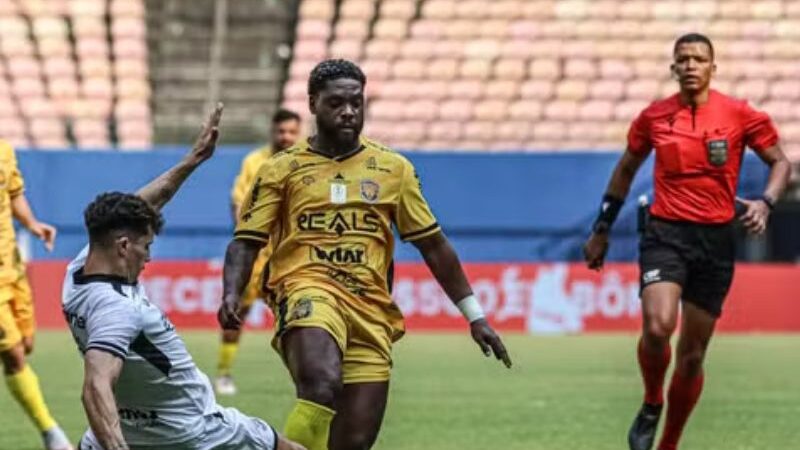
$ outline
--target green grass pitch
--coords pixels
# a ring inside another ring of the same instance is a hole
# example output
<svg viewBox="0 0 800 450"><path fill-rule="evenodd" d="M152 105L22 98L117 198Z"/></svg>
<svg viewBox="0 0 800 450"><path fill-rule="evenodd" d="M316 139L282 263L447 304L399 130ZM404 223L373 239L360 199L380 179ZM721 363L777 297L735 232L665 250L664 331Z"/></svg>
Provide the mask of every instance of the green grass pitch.
<svg viewBox="0 0 800 450"><path fill-rule="evenodd" d="M516 366L508 371L494 360L486 360L466 335L416 335L409 336L396 345L394 375L388 411L376 450L474 450L493 449L518 450L617 450L625 448L625 435L642 396L634 352L636 337L631 335L600 335L573 337L551 337L507 336L506 340ZM705 392L684 436L682 450L709 450L786 449L799 448L800 422L800 335L756 336L719 336L713 341L707 363ZM223 403L264 419L280 428L294 396L286 371L268 346L269 334L253 333L245 335L235 373L240 395L219 399ZM32 364L39 376L52 411L73 440L77 440L87 425L80 403L82 366L71 337L65 332L43 332L39 334ZM41 449L38 434L4 388L0 393L0 450ZM184 332L184 338L201 369L212 376L215 364L217 336L210 332Z"/></svg>

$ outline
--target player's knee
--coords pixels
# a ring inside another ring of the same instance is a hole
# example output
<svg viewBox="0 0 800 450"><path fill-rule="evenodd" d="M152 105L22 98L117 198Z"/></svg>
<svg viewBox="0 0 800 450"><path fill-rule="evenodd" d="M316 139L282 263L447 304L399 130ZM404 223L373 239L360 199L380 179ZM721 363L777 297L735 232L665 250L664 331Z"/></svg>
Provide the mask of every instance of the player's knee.
<svg viewBox="0 0 800 450"><path fill-rule="evenodd" d="M21 345L5 352L0 353L0 358L2 361L4 373L6 375L13 375L22 371L25 366L25 353L24 349Z"/></svg>
<svg viewBox="0 0 800 450"><path fill-rule="evenodd" d="M705 353L702 349L697 349L685 353L679 357L677 362L678 366L677 369L681 374L683 376L687 378L693 378L700 375L702 372Z"/></svg>
<svg viewBox="0 0 800 450"><path fill-rule="evenodd" d="M295 381L298 397L325 406L332 408L336 398L342 390L342 382L340 372L334 365L330 365L303 371L295 377Z"/></svg>
<svg viewBox="0 0 800 450"><path fill-rule="evenodd" d="M644 338L645 344L653 346L662 346L667 344L674 331L676 326L674 321L668 318L653 317L645 321L644 330Z"/></svg>
<svg viewBox="0 0 800 450"><path fill-rule="evenodd" d="M224 330L222 334L222 339L224 343L238 343L240 338L241 333L240 330Z"/></svg>

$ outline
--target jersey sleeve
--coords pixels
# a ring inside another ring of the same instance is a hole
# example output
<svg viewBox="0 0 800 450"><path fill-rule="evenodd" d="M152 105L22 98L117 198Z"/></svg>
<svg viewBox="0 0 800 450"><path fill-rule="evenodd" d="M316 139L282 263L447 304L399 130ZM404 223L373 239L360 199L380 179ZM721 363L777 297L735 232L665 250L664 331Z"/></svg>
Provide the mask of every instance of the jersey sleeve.
<svg viewBox="0 0 800 450"><path fill-rule="evenodd" d="M438 232L440 228L421 190L421 183L414 168L410 163L406 162L403 173L395 219L398 231L402 240L408 242L420 239Z"/></svg>
<svg viewBox="0 0 800 450"><path fill-rule="evenodd" d="M778 133L776 128L769 115L763 111L759 111L753 108L744 101L742 108L742 120L744 131L744 136L745 144L756 152L761 152L778 143Z"/></svg>
<svg viewBox="0 0 800 450"><path fill-rule="evenodd" d="M24 192L24 181L18 167L16 154L12 147L10 150L12 167L11 168L9 181L6 186L8 193L11 198L18 196Z"/></svg>
<svg viewBox="0 0 800 450"><path fill-rule="evenodd" d="M268 242L268 231L276 221L282 201L282 181L278 174L277 162L272 158L258 170L249 192L244 201L241 214L234 234L234 238L254 240Z"/></svg>
<svg viewBox="0 0 800 450"><path fill-rule="evenodd" d="M652 144L650 132L650 122L645 114L646 110L641 112L637 118L631 123L627 137L627 150L632 153L638 155L643 155L648 153L652 148Z"/></svg>
<svg viewBox="0 0 800 450"><path fill-rule="evenodd" d="M124 359L127 355L131 344L142 330L140 312L129 299L106 294L107 296L98 300L86 317L86 328L87 338L85 351L92 349L103 351Z"/></svg>

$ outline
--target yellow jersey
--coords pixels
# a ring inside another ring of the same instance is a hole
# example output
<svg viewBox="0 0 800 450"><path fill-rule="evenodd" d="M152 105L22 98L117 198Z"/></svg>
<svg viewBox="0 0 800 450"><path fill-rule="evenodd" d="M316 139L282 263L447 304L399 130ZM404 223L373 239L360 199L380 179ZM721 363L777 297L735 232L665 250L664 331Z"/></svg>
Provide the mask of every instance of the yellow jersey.
<svg viewBox="0 0 800 450"><path fill-rule="evenodd" d="M360 148L350 154L332 157L316 153L306 139L273 156L260 168L243 208L235 233L235 238L272 242L273 254L269 263L269 287L276 295L278 303L293 290L311 285L326 289L353 307L391 326L396 339L403 333L402 315L391 299L388 278L394 251L393 224L403 241L414 241L439 232L440 228L423 195L414 167L404 156L374 141L362 136Z"/></svg>
<svg viewBox="0 0 800 450"><path fill-rule="evenodd" d="M270 146L263 146L248 153L242 162L241 169L234 181L231 193L231 199L232 203L237 209L241 207L246 195L254 180L259 168L265 163L272 154L272 150Z"/></svg>
<svg viewBox="0 0 800 450"><path fill-rule="evenodd" d="M16 254L17 245L13 223L13 216L11 206L11 200L15 197L22 194L24 190L24 182L18 167L14 148L7 142L0 139L0 286L15 282L18 277Z"/></svg>

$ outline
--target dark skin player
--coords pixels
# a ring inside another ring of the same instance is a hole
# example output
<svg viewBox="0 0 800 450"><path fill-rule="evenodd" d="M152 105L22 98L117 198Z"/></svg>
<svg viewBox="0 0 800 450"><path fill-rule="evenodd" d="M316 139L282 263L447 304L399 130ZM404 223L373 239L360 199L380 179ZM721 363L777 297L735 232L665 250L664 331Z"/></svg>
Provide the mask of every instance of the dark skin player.
<svg viewBox="0 0 800 450"><path fill-rule="evenodd" d="M375 441L380 429L388 397L389 382L360 383L343 385L341 379L342 355L334 339L324 330L317 328L295 328L287 332L282 339L285 358L297 390L297 397L336 409L337 413L331 425L329 448L334 450L368 449ZM360 144L359 139L364 119L364 87L360 81L346 77L328 81L319 93L310 97L309 108L316 118L318 133L311 140L311 145L317 152L334 157L340 157L358 151ZM237 308L238 297L250 276L252 264L262 243L235 238L229 245L226 257L224 276L224 300L219 313L221 324L234 329L242 324ZM449 298L456 301L473 293L454 250L445 236L440 232L413 242ZM501 340L484 318L470 323L472 337L486 356L493 354L507 366L511 367L511 360Z"/></svg>

